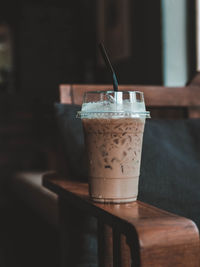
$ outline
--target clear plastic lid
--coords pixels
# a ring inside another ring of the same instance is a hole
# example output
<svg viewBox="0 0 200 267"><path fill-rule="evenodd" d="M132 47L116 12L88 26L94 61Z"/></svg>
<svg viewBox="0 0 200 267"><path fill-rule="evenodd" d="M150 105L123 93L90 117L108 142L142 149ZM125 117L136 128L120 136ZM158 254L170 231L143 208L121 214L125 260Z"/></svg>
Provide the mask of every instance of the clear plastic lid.
<svg viewBox="0 0 200 267"><path fill-rule="evenodd" d="M123 117L144 118L150 118L150 112L146 111L144 100L143 93L138 91L117 91L119 92L111 91L95 91L91 92L86 92L83 99L82 110L77 113L77 117L82 119L85 118L118 118Z"/></svg>

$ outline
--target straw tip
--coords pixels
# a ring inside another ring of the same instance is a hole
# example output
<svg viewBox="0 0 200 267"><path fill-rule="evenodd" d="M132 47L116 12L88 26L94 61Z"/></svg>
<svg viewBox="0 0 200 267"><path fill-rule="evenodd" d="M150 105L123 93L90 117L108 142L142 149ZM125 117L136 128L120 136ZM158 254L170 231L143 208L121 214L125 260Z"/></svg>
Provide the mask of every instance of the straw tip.
<svg viewBox="0 0 200 267"><path fill-rule="evenodd" d="M113 87L114 91L118 91L118 82L116 76L116 75L113 68L109 58L104 47L103 43L100 42L99 45L100 50L103 58L105 62L105 63L110 71L111 71L113 78Z"/></svg>

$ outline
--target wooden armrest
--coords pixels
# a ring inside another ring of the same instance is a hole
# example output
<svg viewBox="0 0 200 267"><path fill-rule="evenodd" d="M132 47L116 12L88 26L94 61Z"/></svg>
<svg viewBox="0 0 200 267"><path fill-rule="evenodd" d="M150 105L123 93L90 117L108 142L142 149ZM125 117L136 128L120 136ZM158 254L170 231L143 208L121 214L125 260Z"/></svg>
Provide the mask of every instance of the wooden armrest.
<svg viewBox="0 0 200 267"><path fill-rule="evenodd" d="M157 267L162 266L180 266L195 267L199 266L199 237L198 230L195 224L190 220L164 211L147 204L138 201L126 204L101 204L91 201L88 195L88 185L85 183L73 182L57 176L54 174L49 175L47 173L43 178L43 182L44 186L58 194L60 198L64 200L76 209L84 211L97 218L99 225L108 225L112 227L113 235L113 258L114 266L129 266L124 264L121 256L118 256L124 252L120 251L120 236L124 234L127 243L130 247L130 252L133 266L152 266Z"/></svg>

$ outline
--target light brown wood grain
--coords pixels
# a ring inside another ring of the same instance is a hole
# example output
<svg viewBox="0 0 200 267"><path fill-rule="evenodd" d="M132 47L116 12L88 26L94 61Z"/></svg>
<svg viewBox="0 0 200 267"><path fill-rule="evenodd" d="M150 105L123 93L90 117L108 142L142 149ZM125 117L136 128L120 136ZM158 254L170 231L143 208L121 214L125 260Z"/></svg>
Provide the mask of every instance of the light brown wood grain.
<svg viewBox="0 0 200 267"><path fill-rule="evenodd" d="M200 106L200 87L196 86L176 87L153 86L131 85L120 85L118 90L136 91L140 91L144 93L145 100L146 106L157 107L181 107ZM78 105L81 105L83 100L83 96L86 91L97 91L112 90L112 85L89 85L81 84L77 85L73 84L74 85L62 85L60 86L61 98L61 103L67 103L71 102ZM70 93L70 86L71 86L71 96Z"/></svg>
<svg viewBox="0 0 200 267"><path fill-rule="evenodd" d="M60 96L60 102L63 103L68 104L72 104L73 100L72 102L72 88L71 88L72 86L68 84L62 84L59 86Z"/></svg>
<svg viewBox="0 0 200 267"><path fill-rule="evenodd" d="M127 267L131 266L131 252L130 247L127 243L127 239L126 235L122 234L120 236L120 241L121 249L120 247L121 261L121 266L123 267Z"/></svg>
<svg viewBox="0 0 200 267"><path fill-rule="evenodd" d="M125 204L101 204L91 201L88 195L88 184L69 181L61 177L47 176L43 180L43 185L56 193L75 209L78 208L93 215L104 224L108 224L113 228L119 230L121 234L125 235L130 246L131 254L135 266L149 267L150 266L166 266L199 267L199 234L196 225L190 220L164 211L147 204L138 201Z"/></svg>

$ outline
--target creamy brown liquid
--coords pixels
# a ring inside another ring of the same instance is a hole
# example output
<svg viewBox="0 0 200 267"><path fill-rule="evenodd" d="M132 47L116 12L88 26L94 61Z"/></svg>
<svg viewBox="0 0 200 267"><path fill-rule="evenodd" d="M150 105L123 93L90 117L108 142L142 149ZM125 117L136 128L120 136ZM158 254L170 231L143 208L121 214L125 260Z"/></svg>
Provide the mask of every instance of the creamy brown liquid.
<svg viewBox="0 0 200 267"><path fill-rule="evenodd" d="M111 118L107 119L101 118L82 119L85 135L85 143L88 154L89 166L89 193L93 200L100 202L111 202L116 203L133 201L137 198L141 156L143 134L145 119L125 118L121 118L115 119Z"/></svg>

